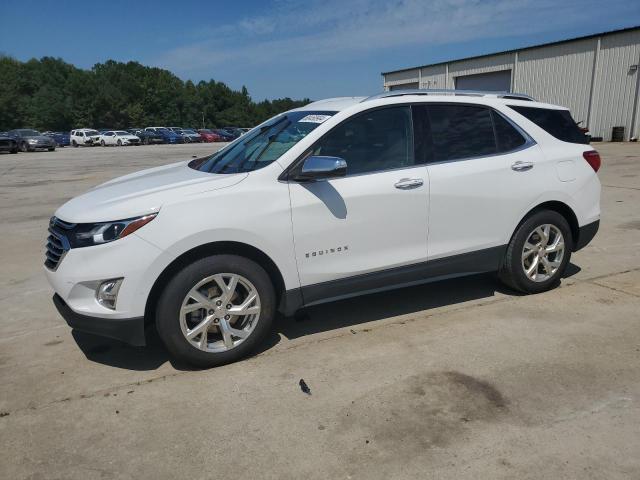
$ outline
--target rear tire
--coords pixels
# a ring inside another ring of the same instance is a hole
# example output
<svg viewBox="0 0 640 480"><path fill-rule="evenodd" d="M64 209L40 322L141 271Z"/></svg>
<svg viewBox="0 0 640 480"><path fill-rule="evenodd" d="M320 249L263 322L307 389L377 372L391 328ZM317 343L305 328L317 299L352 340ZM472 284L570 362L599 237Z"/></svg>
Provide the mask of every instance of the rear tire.
<svg viewBox="0 0 640 480"><path fill-rule="evenodd" d="M534 213L522 222L514 233L508 246L502 266L499 272L499 278L504 284L513 289L529 294L540 293L556 287L560 282L570 258L573 247L573 241L570 227L566 219L557 212L549 210L543 210Z"/></svg>
<svg viewBox="0 0 640 480"><path fill-rule="evenodd" d="M214 255L196 261L186 266L171 279L162 292L156 307L156 326L160 337L172 356L200 368L208 368L234 362L252 353L270 330L276 311L276 300L274 288L268 275L261 266L249 259L234 255ZM236 277L236 283L231 293L225 293L211 277L222 274L224 284L233 285L232 278ZM234 314L249 297L252 291L256 296L246 309L248 314ZM199 333L188 339L189 332L194 333L206 320L208 325L200 329L206 334ZM192 297L194 291L199 300ZM193 305L205 305L200 308Z"/></svg>
<svg viewBox="0 0 640 480"><path fill-rule="evenodd" d="M51 151L49 152L55 151L56 147L51 147L47 149L49 150L47 151Z"/></svg>
<svg viewBox="0 0 640 480"><path fill-rule="evenodd" d="M78 145L76 141L74 139L72 142L72 146L74 147L78 147Z"/></svg>

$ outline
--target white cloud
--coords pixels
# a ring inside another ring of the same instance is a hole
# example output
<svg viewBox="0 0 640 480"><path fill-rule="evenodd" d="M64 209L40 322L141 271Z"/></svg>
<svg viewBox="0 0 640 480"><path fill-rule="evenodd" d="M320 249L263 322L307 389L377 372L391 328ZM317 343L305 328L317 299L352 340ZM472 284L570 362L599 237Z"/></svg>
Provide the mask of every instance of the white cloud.
<svg viewBox="0 0 640 480"><path fill-rule="evenodd" d="M394 49L418 45L430 46L508 36L514 36L556 30L578 25L604 5L594 0L583 1L577 0L562 3L552 0L439 0L430 1L410 0L308 0L304 2L282 0L273 5L271 14L245 18L234 24L223 25L207 31L201 31L197 40L169 51L154 63L184 73L199 71L231 62L241 62L246 66L252 66L331 61L345 61Z"/></svg>

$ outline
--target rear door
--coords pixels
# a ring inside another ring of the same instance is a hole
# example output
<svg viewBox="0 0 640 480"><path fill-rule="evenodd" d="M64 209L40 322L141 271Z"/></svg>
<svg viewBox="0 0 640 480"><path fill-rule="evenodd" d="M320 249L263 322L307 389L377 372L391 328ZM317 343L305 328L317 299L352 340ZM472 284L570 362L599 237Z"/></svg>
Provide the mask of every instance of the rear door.
<svg viewBox="0 0 640 480"><path fill-rule="evenodd" d="M484 106L455 103L439 104L429 103L416 112L416 138L419 134L424 140L423 148L429 172L430 189L429 256L430 260L472 252L479 252L478 256L471 256L471 263L481 261L485 252L490 265L502 258L502 247L507 244L520 217L546 188L544 159L539 148L530 137L499 112ZM481 265L472 266L471 272L491 269Z"/></svg>
<svg viewBox="0 0 640 480"><path fill-rule="evenodd" d="M411 108L407 106L394 106L364 112L348 119L323 136L310 150L309 154L341 157L347 161L347 176L324 181L289 184L296 257L305 303L312 303L320 299L348 295L355 292L393 285L398 280L395 274L382 278L377 272L425 261L427 257L428 179L426 166L414 156ZM334 282L351 277L352 281Z"/></svg>

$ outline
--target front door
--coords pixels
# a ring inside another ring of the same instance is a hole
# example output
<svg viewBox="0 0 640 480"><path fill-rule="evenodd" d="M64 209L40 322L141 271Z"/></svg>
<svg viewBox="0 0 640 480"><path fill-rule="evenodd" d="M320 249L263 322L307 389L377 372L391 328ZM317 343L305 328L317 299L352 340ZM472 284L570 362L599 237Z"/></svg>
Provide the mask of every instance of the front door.
<svg viewBox="0 0 640 480"><path fill-rule="evenodd" d="M357 291L379 289L396 282L397 276L392 273L401 271L403 266L426 261L427 255L428 192L429 184L426 166L414 155L411 107L397 106L368 111L350 118L330 131L312 147L311 154L341 157L347 162L347 177L309 183L289 183L296 257L305 304L309 304L322 299L346 296Z"/></svg>

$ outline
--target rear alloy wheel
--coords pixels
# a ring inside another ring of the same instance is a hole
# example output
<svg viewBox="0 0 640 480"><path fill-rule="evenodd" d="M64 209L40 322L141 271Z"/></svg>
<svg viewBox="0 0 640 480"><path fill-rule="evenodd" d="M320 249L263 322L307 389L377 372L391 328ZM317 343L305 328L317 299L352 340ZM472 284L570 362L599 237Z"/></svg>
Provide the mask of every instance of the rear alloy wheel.
<svg viewBox="0 0 640 480"><path fill-rule="evenodd" d="M548 290L558 285L570 259L573 243L571 230L565 218L556 211L543 210L535 213L527 219L518 227L509 244L502 267L499 273L501 280L510 287L526 293L537 293Z"/></svg>
<svg viewBox="0 0 640 480"><path fill-rule="evenodd" d="M235 361L252 352L269 331L275 312L275 293L268 275L259 265L248 259L233 255L216 255L199 260L187 266L172 278L162 294L157 306L156 322L159 334L169 351L176 357L199 367L211 367Z"/></svg>

